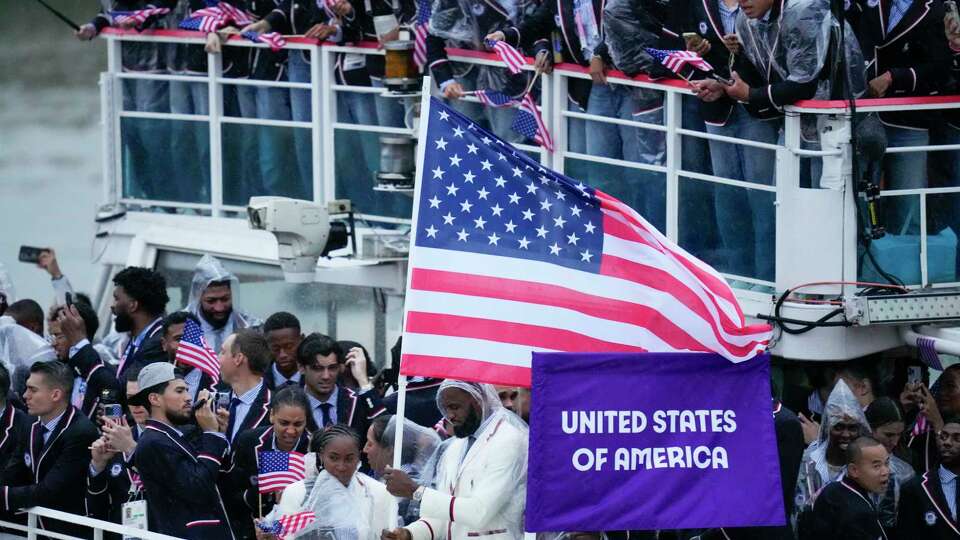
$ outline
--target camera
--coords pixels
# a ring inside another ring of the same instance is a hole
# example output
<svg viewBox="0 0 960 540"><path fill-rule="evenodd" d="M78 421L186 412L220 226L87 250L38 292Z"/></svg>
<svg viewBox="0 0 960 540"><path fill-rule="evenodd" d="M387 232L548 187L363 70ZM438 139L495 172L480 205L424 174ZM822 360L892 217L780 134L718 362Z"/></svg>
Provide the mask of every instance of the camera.
<svg viewBox="0 0 960 540"><path fill-rule="evenodd" d="M283 197L266 196L250 198L247 209L248 221L251 228L270 232L277 238L279 258L286 282L305 283L314 281L318 256L326 256L332 251L346 247L349 236L346 223L339 221L331 221L329 211L326 205L314 202Z"/></svg>

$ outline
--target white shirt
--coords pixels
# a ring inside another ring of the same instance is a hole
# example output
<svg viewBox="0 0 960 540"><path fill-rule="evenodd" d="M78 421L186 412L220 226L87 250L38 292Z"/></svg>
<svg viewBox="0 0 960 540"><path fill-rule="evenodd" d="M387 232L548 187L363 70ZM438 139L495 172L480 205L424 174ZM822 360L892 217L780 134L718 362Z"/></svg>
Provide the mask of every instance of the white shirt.
<svg viewBox="0 0 960 540"><path fill-rule="evenodd" d="M323 427L323 414L321 404L328 403L332 405L329 412L331 423L335 424L338 422L337 409L337 401L339 390L339 386L335 386L333 391L326 401L321 401L308 392L307 395L310 402L312 413L317 426L319 427Z"/></svg>
<svg viewBox="0 0 960 540"><path fill-rule="evenodd" d="M275 363L271 365L271 367L273 374L274 388L279 388L289 382L299 384L301 378L301 374L299 371L295 371L291 377L287 378L282 375L278 370Z"/></svg>
<svg viewBox="0 0 960 540"><path fill-rule="evenodd" d="M42 425L47 429L42 435L45 446L46 445L52 433L57 426L60 421L67 411L66 410L50 421Z"/></svg>
<svg viewBox="0 0 960 540"><path fill-rule="evenodd" d="M240 396L236 396L240 401L237 405L235 411L233 411L236 416L233 422L232 431L229 435L230 442L235 438L253 403L259 394L263 385L263 378L258 384Z"/></svg>
<svg viewBox="0 0 960 540"><path fill-rule="evenodd" d="M957 475L948 470L941 465L938 471L943 493L951 514L951 515L955 521L957 518L957 510L956 489Z"/></svg>

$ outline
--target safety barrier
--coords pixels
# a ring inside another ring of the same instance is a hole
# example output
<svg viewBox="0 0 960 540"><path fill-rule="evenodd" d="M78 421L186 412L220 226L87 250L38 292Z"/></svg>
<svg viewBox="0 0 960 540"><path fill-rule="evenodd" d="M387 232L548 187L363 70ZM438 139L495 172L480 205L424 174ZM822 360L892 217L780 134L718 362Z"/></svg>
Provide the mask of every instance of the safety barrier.
<svg viewBox="0 0 960 540"><path fill-rule="evenodd" d="M540 78L540 105L544 122L554 136L555 152L519 144L546 166L583 180L633 205L666 235L728 276L741 297L769 301L769 294L804 283L876 280L873 259L908 285L958 285L955 225L940 208L960 203L960 184L881 191L882 201L916 199L909 221L872 245L870 255L858 244L856 203L850 177L849 117L845 103L808 101L787 108L778 137L766 140L750 140L706 132L695 114L697 103L686 83L607 73L611 89L604 98L622 104L624 91L653 106L640 111L608 108L613 114L597 115L568 106L567 89L571 81L590 78L581 66L562 64ZM234 37L227 44L224 55L206 54L206 73L152 74L122 70L123 47L149 43L162 47L203 46L201 34L178 31L124 32L110 29L102 34L108 42L108 70L101 78L105 132L104 157L105 199L135 208L220 216L242 214L249 195L284 195L321 201L350 198L365 221L402 227L409 222L411 203L408 195L372 189L379 135L412 134L410 128L371 122L353 96L380 98L381 88L335 84L340 55L381 55L376 43L341 46L294 37L288 38L287 53L307 60L283 82L233 78L223 70L232 52L265 46ZM140 110L130 86L137 83L202 86L205 105L187 113L170 109ZM775 178L724 177L714 173L706 149L724 143L753 151L765 165L774 164ZM858 112L960 108L954 97L858 101ZM256 90L254 101L272 91L285 94L291 117L273 118L262 106L251 115L250 90ZM493 54L450 49L450 60L463 64L503 66ZM888 154L960 151L960 144L932 145L888 148ZM169 139L178 150L149 150L149 163L137 163L137 144ZM836 143L805 141L802 132L810 125L841 134ZM820 170L839 179L828 186L817 182ZM610 134L615 127L620 140L607 145L597 133ZM585 144L574 138L585 122L590 136ZM307 116L295 111L309 101Z"/></svg>
<svg viewBox="0 0 960 540"><path fill-rule="evenodd" d="M49 525L53 522L64 522L84 527L90 531L94 540L103 540L105 532L121 535L125 538L135 538L143 540L181 540L176 537L151 532L65 512L42 507L33 507L23 510L27 517L27 525L4 521L0 521L0 527L25 533L27 540L35 540L39 538L49 538L63 540L83 540L76 537L47 531L43 528L42 523Z"/></svg>

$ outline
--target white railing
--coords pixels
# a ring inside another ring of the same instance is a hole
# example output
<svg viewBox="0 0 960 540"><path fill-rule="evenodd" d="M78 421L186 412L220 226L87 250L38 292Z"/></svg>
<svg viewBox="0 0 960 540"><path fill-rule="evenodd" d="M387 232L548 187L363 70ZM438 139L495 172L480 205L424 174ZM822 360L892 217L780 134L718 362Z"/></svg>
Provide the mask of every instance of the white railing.
<svg viewBox="0 0 960 540"><path fill-rule="evenodd" d="M571 79L590 79L587 71L579 66L563 64L541 77L541 105L543 120L553 135L556 148L552 153L535 146L518 145L522 150L537 153L542 164L563 173L578 162L663 175L663 229L668 237L683 244L685 226L692 227L692 216L684 215L683 188L699 186L769 192L776 208L775 276L725 274L741 288L737 295L769 300L769 289L782 290L810 281L858 281L859 253L855 201L849 180L842 190L805 188L800 185L801 160L850 156L844 146L822 150L807 149L801 142L801 114L825 116L841 126L850 120L843 102L803 102L786 110L781 141L775 144L714 135L682 127L683 99L692 93L681 81L652 81L644 77L630 78L612 71L607 78L611 84L653 90L662 94L664 116L662 125L567 111L567 85ZM382 89L334 84L334 66L338 53L382 55L373 43L350 47L322 44L301 38L289 38L287 48L311 54L311 83L298 83L224 78L220 55L207 54L207 74L198 76L166 75L124 72L121 63L121 45L131 41L203 45L205 39L199 34L178 31L124 32L109 30L102 35L108 40L108 72L101 78L106 123L104 170L107 200L134 206L196 211L218 217L243 212L244 206L225 204L222 125L246 125L311 130L312 198L320 203L338 198L337 159L351 159L351 149L335 146L336 133L347 133L412 134L411 129L340 122L337 107L337 93L379 93ZM209 201L182 202L134 198L124 192L121 123L123 118L205 122L209 130ZM570 118L638 128L664 134L666 155L660 163L642 163L569 151L567 129ZM768 150L776 153L776 183L771 185L683 169L683 144L684 140L718 141ZM207 83L210 113L203 115L184 115L123 110L119 80L145 79ZM312 113L310 122L231 117L223 115L223 87L231 85L309 90ZM885 198L911 196L920 197L919 282L907 285L929 285L928 264L927 198L960 193L960 180L957 186L889 191L880 193ZM864 100L858 106L858 111L949 109L960 107L960 102L940 97L909 100ZM502 66L492 54L470 51L450 50L450 59L458 62ZM363 219L385 223L409 223L408 216L368 213L360 206ZM960 149L960 145L891 148L889 153ZM234 37L227 47L264 47ZM598 181L587 173L586 183ZM750 286L762 286L760 291L749 291ZM850 162L843 162L844 170L850 171ZM819 291L836 293L835 287Z"/></svg>
<svg viewBox="0 0 960 540"><path fill-rule="evenodd" d="M137 538L143 540L182 540L177 537L151 532L61 511L40 507L33 507L23 511L27 516L27 526L0 520L0 527L22 532L28 540L36 540L40 538L50 538L62 540L83 540L83 539L63 534L46 531L41 525L41 520L49 524L51 521L69 523L82 526L90 531L94 540L103 540L105 533L112 533L120 535L125 538Z"/></svg>

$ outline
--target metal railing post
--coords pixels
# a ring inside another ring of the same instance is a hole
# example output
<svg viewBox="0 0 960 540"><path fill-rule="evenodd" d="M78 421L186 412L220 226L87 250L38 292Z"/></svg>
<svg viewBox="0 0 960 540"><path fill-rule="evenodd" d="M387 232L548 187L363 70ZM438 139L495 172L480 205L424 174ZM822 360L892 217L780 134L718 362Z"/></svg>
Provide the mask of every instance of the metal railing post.
<svg viewBox="0 0 960 540"><path fill-rule="evenodd" d="M323 200L328 201L336 198L335 156L335 132L333 128L337 113L336 100L336 92L331 88L332 84L331 80L334 76L333 71L333 53L318 45L315 49L321 61L319 79L312 82L320 90L323 97L320 118L321 131L323 135L321 159L321 165L323 169Z"/></svg>
<svg viewBox="0 0 960 540"><path fill-rule="evenodd" d="M775 207L775 290L782 291L795 284L788 284L783 276L786 265L786 256L790 247L786 243L787 233L785 220L781 218L782 207L780 201L785 200L791 193L799 190L800 180L800 157L796 152L801 146L801 114L786 114L784 121L784 145L777 149L776 156L775 192L776 198L774 203Z"/></svg>
<svg viewBox="0 0 960 540"><path fill-rule="evenodd" d="M222 75L222 54L207 54L208 64L207 76L209 107L210 180L211 212L212 216L217 217L222 215L223 196L222 143L221 118L223 114L223 86L217 81Z"/></svg>
<svg viewBox="0 0 960 540"><path fill-rule="evenodd" d="M568 146L568 120L563 116L567 103L568 78L558 71L554 71L551 75L553 82L551 86L554 106L552 112L553 122L552 131L555 135L555 150L552 159L551 168L560 173L564 173L565 165L565 157Z"/></svg>
<svg viewBox="0 0 960 540"><path fill-rule="evenodd" d="M541 115L545 120L546 126L551 134L556 133L557 122L556 121L558 108L551 90L554 85L555 87L553 75L543 74L541 77ZM542 165L555 170L554 163L555 158L553 153L549 152L545 147L540 147L540 153L541 157L540 161ZM554 140L555 150L558 142L555 138Z"/></svg>
<svg viewBox="0 0 960 540"><path fill-rule="evenodd" d="M682 95L677 91L666 91L666 166L667 170L666 179L666 235L671 241L678 242L679 234L679 171L682 167L682 137L676 130L682 126Z"/></svg>
<svg viewBox="0 0 960 540"><path fill-rule="evenodd" d="M111 161L114 174L112 178L105 177L114 184L112 190L119 198L123 198L123 152L121 122L120 113L123 109L123 83L117 76L122 70L122 53L121 49L122 43L119 39L108 37L107 42L108 61L107 66L112 99L110 112L113 116L109 120L112 127L113 138L108 140L106 124L104 128L104 153L112 152L113 156L107 157ZM112 191L108 187L105 192ZM105 176L108 171L104 171Z"/></svg>
<svg viewBox="0 0 960 540"><path fill-rule="evenodd" d="M327 200L327 191L324 184L325 172L324 164L326 161L324 153L325 139L333 135L324 128L323 99L322 91L325 87L325 72L318 57L323 54L320 45L316 44L310 49L311 61L310 65L311 73L311 143L312 179L313 201L320 202Z"/></svg>
<svg viewBox="0 0 960 540"><path fill-rule="evenodd" d="M38 517L34 513L30 512L28 513L27 526L28 527L27 536L28 540L36 540L38 537L37 533L38 527Z"/></svg>

